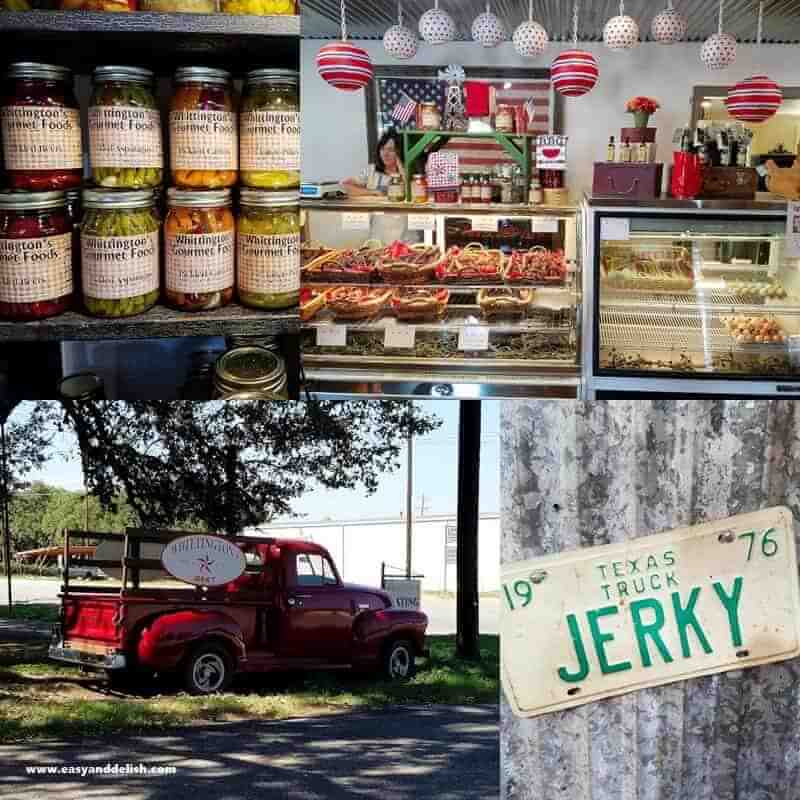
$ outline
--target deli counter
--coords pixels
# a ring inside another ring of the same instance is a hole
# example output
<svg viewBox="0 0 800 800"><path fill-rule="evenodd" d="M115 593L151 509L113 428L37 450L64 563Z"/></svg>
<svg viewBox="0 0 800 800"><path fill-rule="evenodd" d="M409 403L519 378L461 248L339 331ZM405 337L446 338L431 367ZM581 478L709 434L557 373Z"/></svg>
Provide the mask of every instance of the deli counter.
<svg viewBox="0 0 800 800"><path fill-rule="evenodd" d="M577 397L580 393L580 296L581 278L577 206L446 205L304 199L301 306L303 367L306 386L313 393L329 395L472 397Z"/></svg>
<svg viewBox="0 0 800 800"><path fill-rule="evenodd" d="M591 399L638 396L729 397L800 397L800 260L792 256L787 237L787 203L761 194L756 202L667 200L641 201L586 198L581 209L584 237L583 332L584 398Z"/></svg>

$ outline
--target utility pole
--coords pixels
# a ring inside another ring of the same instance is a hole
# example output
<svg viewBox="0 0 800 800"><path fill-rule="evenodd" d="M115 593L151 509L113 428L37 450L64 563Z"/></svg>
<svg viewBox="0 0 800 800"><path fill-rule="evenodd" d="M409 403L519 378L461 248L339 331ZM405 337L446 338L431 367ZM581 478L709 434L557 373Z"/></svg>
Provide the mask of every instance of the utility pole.
<svg viewBox="0 0 800 800"><path fill-rule="evenodd" d="M11 565L11 546L10 535L8 485L6 436L6 421L4 418L0 424L0 445L2 449L2 488L3 496L2 501L4 536L4 556L7 580L7 597L9 618L13 616Z"/></svg>
<svg viewBox="0 0 800 800"><path fill-rule="evenodd" d="M413 434L409 432L407 440L407 470L406 493L406 577L410 578L412 574L412 545L413 523Z"/></svg>

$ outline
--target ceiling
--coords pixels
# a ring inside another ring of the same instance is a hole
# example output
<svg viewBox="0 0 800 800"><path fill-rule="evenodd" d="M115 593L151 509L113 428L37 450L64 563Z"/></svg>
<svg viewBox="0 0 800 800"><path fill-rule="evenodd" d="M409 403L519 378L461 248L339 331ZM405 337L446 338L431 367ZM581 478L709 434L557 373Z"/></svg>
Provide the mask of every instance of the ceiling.
<svg viewBox="0 0 800 800"><path fill-rule="evenodd" d="M347 0L348 34L351 38L380 39L388 27L397 22L397 0ZM765 0L763 42L800 43L800 0ZM302 22L304 38L334 38L339 36L340 0L302 0ZM553 42L571 39L572 3L568 0L534 0L534 18L545 26ZM675 7L689 19L689 41L701 41L717 30L718 4L713 0L675 0ZM725 0L724 30L735 35L740 42L753 42L756 35L757 2L753 0ZM609 18L619 13L619 0L583 0L578 37L583 41L601 40L603 26ZM471 21L484 10L486 0L440 0L440 7L453 16L459 29L459 39L468 40ZM666 0L627 0L624 11L636 19L643 34L649 32L652 18L666 6ZM527 17L528 0L493 0L493 10L505 23L509 33ZM406 24L415 29L420 16L433 5L433 0L403 0Z"/></svg>

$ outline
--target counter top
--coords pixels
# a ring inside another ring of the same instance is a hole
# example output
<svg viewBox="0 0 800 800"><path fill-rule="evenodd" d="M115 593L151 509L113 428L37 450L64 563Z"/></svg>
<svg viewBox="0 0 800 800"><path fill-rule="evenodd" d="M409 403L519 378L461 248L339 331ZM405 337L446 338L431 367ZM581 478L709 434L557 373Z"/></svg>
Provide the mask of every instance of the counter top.
<svg viewBox="0 0 800 800"><path fill-rule="evenodd" d="M676 211L703 211L712 212L716 211L786 213L787 200L769 193L757 193L755 201L749 201L726 199L705 199L681 200L665 196L657 199L634 199L585 195L585 201L590 207Z"/></svg>
<svg viewBox="0 0 800 800"><path fill-rule="evenodd" d="M416 204L404 202L379 201L371 198L367 201L342 200L303 199L300 206L305 209L320 210L337 212L390 213L425 214L445 214L449 215L514 217L529 216L574 216L577 211L577 205L557 206L544 205L530 206L526 205L480 204Z"/></svg>

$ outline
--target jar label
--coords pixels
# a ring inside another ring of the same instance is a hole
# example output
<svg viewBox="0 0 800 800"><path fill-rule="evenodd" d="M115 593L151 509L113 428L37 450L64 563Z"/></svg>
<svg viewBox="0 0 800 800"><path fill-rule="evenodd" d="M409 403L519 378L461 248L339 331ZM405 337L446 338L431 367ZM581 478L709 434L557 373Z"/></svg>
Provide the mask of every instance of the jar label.
<svg viewBox="0 0 800 800"><path fill-rule="evenodd" d="M235 234L232 230L227 232L203 234L174 234L166 237L166 288L170 291L193 294L221 291L234 286L234 276Z"/></svg>
<svg viewBox="0 0 800 800"><path fill-rule="evenodd" d="M241 141L240 146L241 160L240 169L244 171L300 171L300 113L296 111L249 111L241 114Z"/></svg>
<svg viewBox="0 0 800 800"><path fill-rule="evenodd" d="M190 110L192 111L171 111L170 116L170 137L171 169L176 170L215 170L236 171L238 164L238 149L236 123L236 114L232 112Z"/></svg>
<svg viewBox="0 0 800 800"><path fill-rule="evenodd" d="M53 300L71 294L73 290L72 255L72 235L68 233L53 236L23 239L0 239L0 303L32 303Z"/></svg>
<svg viewBox="0 0 800 800"><path fill-rule="evenodd" d="M102 237L83 234L81 238L82 275L83 293L89 297L99 299L120 299L141 296L157 290L159 285L159 235L157 230L149 233L131 236L118 236Z"/></svg>
<svg viewBox="0 0 800 800"><path fill-rule="evenodd" d="M82 169L82 157L81 131L79 111L72 108L27 106L8 106L3 108L0 117L2 121L2 136L4 144L6 169L18 171L33 170Z"/></svg>
<svg viewBox="0 0 800 800"><path fill-rule="evenodd" d="M89 109L88 116L90 159L92 168L112 167L135 168L161 168L163 164L163 157L160 116L157 110L125 106L94 106Z"/></svg>
<svg viewBox="0 0 800 800"><path fill-rule="evenodd" d="M270 235L244 234L239 233L237 243L238 285L241 291L256 293L286 293L299 291L300 281L300 234Z"/></svg>

